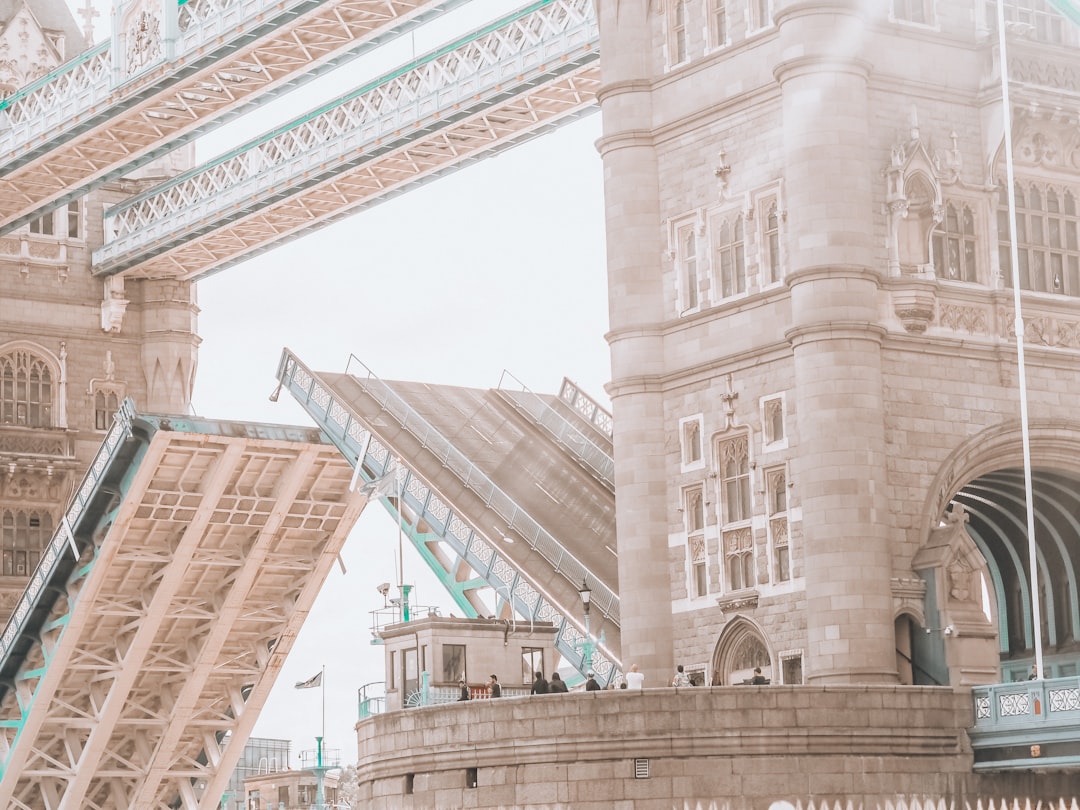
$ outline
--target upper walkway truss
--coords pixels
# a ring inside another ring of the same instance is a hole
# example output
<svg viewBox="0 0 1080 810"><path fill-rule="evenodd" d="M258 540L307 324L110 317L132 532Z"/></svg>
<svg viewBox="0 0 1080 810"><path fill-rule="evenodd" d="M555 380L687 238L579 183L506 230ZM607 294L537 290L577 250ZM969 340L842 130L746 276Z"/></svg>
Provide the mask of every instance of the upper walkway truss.
<svg viewBox="0 0 1080 810"><path fill-rule="evenodd" d="M593 111L598 83L598 33L592 0L538 0L525 8L443 46L216 159L111 208L106 215L106 244L94 253L94 274L198 279L476 161Z"/></svg>
<svg viewBox="0 0 1080 810"><path fill-rule="evenodd" d="M0 101L0 235L11 231L47 210L84 195L89 189L123 175L232 118L257 101L284 93L468 0L189 0L178 4L173 0L136 0L114 13L112 37Z"/></svg>

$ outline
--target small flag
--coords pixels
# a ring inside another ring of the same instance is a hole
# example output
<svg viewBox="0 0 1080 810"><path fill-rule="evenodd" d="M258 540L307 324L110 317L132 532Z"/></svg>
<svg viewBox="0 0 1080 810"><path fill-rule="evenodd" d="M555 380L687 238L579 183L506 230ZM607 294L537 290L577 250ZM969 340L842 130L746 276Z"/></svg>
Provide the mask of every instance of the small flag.
<svg viewBox="0 0 1080 810"><path fill-rule="evenodd" d="M399 486L397 469L396 467L379 478L367 483L361 485L358 489L370 499L383 498L392 494L397 495Z"/></svg>
<svg viewBox="0 0 1080 810"><path fill-rule="evenodd" d="M296 689L306 689L318 687L321 685L323 673L321 671L307 680L298 682L294 685Z"/></svg>

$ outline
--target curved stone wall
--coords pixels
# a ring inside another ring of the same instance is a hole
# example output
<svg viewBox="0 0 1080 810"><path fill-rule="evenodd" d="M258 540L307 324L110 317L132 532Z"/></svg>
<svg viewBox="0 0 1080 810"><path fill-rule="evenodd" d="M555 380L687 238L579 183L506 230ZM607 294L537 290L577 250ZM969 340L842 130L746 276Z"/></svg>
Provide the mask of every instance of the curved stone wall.
<svg viewBox="0 0 1080 810"><path fill-rule="evenodd" d="M1046 800L1066 795L1067 778L1044 775L975 776L966 731L972 722L970 692L948 688L839 686L696 687L609 691L488 700L408 710L376 716L358 723L360 779L366 808L398 808L654 808L715 807L768 809L774 802L851 801L868 809L905 797L935 798L958 803L1038 794Z"/></svg>

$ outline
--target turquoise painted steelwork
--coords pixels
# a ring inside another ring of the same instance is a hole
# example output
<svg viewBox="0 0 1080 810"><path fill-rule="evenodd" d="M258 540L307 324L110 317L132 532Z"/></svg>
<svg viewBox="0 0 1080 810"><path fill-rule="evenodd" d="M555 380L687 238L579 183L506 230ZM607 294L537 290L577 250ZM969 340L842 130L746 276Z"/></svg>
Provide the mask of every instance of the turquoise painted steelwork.
<svg viewBox="0 0 1080 810"><path fill-rule="evenodd" d="M252 214L288 196L366 164L405 145L444 129L599 60L599 38L592 0L541 0L434 50L215 159L106 211L106 233L114 236L93 255L95 275L114 275L207 231ZM483 156L493 155L551 127L542 127L487 147ZM593 105L581 105L549 124L556 127L594 110ZM465 156L459 155L444 168L427 174L417 182L426 182L464 164ZM311 224L303 233L358 210L359 204L347 207L332 218ZM386 201L404 189L378 194L377 201ZM212 268L214 273L230 265L231 261ZM302 234L290 232L281 240Z"/></svg>
<svg viewBox="0 0 1080 810"><path fill-rule="evenodd" d="M214 65L258 37L273 38L282 24L334 0L294 0L286 5L278 0L250 0L240 3L211 0L185 0L179 4L176 24L178 35L171 54L128 73L122 70L123 55L107 39L0 101L0 155L9 156L0 162L0 172L8 172L43 156L58 145L104 124L126 109L167 91L177 78ZM226 113L171 136L146 153L127 159L107 172L73 186L69 192L25 216L0 226L0 235L7 233L50 210L61 206L192 141L270 99L277 98L428 23L435 18L472 0L431 0L422 11L396 23L322 61L313 62L289 78L247 98ZM160 75L147 79L153 70L160 70Z"/></svg>
<svg viewBox="0 0 1080 810"><path fill-rule="evenodd" d="M968 734L975 752L975 771L1053 769L1080 765L1080 676L1043 680L1034 680L1017 683L972 687L976 723Z"/></svg>
<svg viewBox="0 0 1080 810"><path fill-rule="evenodd" d="M97 556L93 537L109 520L112 510L105 508L115 495L122 495L130 481L130 468L137 468L149 441L132 434L134 410L131 400L124 400L103 442L72 499L0 638L0 680L15 689L20 719L4 721L2 727L16 730L7 751L13 749L32 710L36 693L28 684L40 677L44 670L22 670L22 665L33 646L41 645L46 669L56 647L60 644L72 610L77 606L79 592ZM68 593L68 612L49 622L47 618L59 591ZM0 763L0 778L8 765L6 755Z"/></svg>
<svg viewBox="0 0 1080 810"><path fill-rule="evenodd" d="M474 530L465 516L457 514L434 492L383 446L352 413L348 404L338 400L295 355L285 349L279 362L277 378L317 422L354 467L360 465L363 480L376 481L387 475L396 475L400 496L414 514L433 530L425 537L436 536L502 598L506 597L516 613L525 620L551 621L557 628L556 646L564 657L579 669L584 669L583 652L584 633L570 622L562 610L536 591L514 566L480 534ZM602 683L608 683L618 676L618 663L602 649L593 655L593 669ZM617 624L617 597L594 577L593 593L603 587L611 620ZM410 535L410 540L416 546L421 535Z"/></svg>

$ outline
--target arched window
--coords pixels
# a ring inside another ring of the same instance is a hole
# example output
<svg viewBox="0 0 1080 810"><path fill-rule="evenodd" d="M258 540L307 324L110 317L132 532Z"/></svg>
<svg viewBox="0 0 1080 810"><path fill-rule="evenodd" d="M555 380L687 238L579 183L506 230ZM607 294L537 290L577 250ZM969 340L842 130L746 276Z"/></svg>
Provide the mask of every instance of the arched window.
<svg viewBox="0 0 1080 810"><path fill-rule="evenodd" d="M934 232L932 243L933 247L935 271L938 277L959 281L974 282L978 280L976 256L976 239L974 215L970 206L962 203L947 202L943 219Z"/></svg>
<svg viewBox="0 0 1080 810"><path fill-rule="evenodd" d="M739 215L732 221L722 219L714 223L715 243L717 254L716 267L719 271L721 295L723 299L746 292L745 255L743 217Z"/></svg>
<svg viewBox="0 0 1080 810"><path fill-rule="evenodd" d="M0 425L16 425L30 427L50 427L53 390L52 372L45 360L28 350L21 348L0 356Z"/></svg>
<svg viewBox="0 0 1080 810"><path fill-rule="evenodd" d="M4 510L0 519L0 553L2 553L2 575L7 576L27 577L33 571L39 561L42 550L48 545L53 533L53 521L49 512L33 510Z"/></svg>

